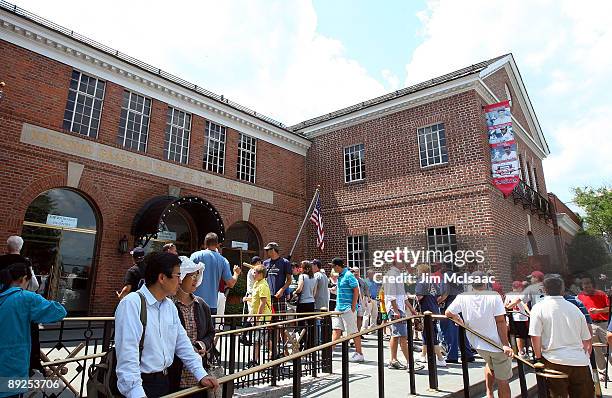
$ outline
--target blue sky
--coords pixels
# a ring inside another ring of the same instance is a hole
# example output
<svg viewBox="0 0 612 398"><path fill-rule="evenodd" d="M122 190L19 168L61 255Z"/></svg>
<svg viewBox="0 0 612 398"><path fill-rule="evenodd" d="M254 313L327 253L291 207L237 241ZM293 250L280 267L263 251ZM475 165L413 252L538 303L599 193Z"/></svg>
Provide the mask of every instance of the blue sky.
<svg viewBox="0 0 612 398"><path fill-rule="evenodd" d="M109 0L99 7L83 7L82 2L71 0L15 0L19 6L270 116L288 125L509 52L514 55L552 153L543 163L547 188L566 202L572 199L571 186L612 184L612 134L608 120L612 112L612 2L607 0L578 1L572 0L476 0L472 1L438 0L401 1L293 0L184 1L173 3L137 0L125 1Z"/></svg>

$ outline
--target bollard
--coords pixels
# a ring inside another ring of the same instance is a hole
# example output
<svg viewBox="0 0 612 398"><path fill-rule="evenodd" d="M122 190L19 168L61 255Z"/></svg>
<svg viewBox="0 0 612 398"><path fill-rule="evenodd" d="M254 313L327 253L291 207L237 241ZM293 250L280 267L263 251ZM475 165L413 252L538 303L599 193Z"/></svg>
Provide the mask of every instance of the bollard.
<svg viewBox="0 0 612 398"><path fill-rule="evenodd" d="M377 366L378 370L378 390L379 398L384 398L384 366L385 368L384 359L384 341L383 337L384 331L383 333L384 328L379 328L377 331L377 350L378 356L377 358L378 362Z"/></svg>
<svg viewBox="0 0 612 398"><path fill-rule="evenodd" d="M434 325L432 316L432 312L428 311L424 311L424 330L427 342L426 346L427 352L427 357L429 380L429 385L430 389L434 390L438 390L437 368L436 361L436 357L434 345Z"/></svg>
<svg viewBox="0 0 612 398"><path fill-rule="evenodd" d="M466 332L463 326L458 326L458 334L462 366L462 372L464 388L464 394L465 398L470 398L470 393L469 368L467 359L468 357L467 353L466 338Z"/></svg>
<svg viewBox="0 0 612 398"><path fill-rule="evenodd" d="M293 398L300 398L301 392L301 358L299 357L293 359Z"/></svg>

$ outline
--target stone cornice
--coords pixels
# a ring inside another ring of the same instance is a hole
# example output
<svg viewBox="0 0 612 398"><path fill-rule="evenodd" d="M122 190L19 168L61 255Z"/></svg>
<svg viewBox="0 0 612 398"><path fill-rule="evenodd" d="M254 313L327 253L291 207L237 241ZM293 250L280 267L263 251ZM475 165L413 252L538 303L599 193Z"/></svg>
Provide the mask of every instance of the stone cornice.
<svg viewBox="0 0 612 398"><path fill-rule="evenodd" d="M566 232L572 236L574 236L580 231L581 227L572 220L570 216L565 213L557 213L556 216L559 227L566 231Z"/></svg>
<svg viewBox="0 0 612 398"><path fill-rule="evenodd" d="M1 39L96 76L116 83L126 88L156 99L198 115L212 121L304 156L310 146L310 141L275 125L264 121L250 114L246 113L149 72L86 44L3 10L0 10L0 39Z"/></svg>

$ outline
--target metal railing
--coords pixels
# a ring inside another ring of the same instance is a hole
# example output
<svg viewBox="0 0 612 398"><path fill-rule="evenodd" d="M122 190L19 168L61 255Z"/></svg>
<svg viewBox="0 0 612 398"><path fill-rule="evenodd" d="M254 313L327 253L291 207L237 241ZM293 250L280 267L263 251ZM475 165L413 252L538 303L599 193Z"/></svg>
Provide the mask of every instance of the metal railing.
<svg viewBox="0 0 612 398"><path fill-rule="evenodd" d="M549 200L540 194L528 185L521 179L518 184L513 190L512 194L515 204L521 203L525 209L529 208L535 214L537 213L540 218L548 219L552 218L552 207L550 204Z"/></svg>
<svg viewBox="0 0 612 398"><path fill-rule="evenodd" d="M378 394L379 398L384 398L385 394L384 375L384 348L383 329L393 324L405 322L408 330L412 331L413 319L422 318L424 322L424 333L428 336L426 346L428 362L428 371L429 389L434 390L439 390L434 343L433 345L434 320L443 319L449 319L442 315L434 315L427 311L425 314L406 317L384 323L348 336L310 348L256 367L225 376L218 380L223 387L223 398L229 398L233 390L232 384L241 379L255 373L268 371L272 368L277 368L287 362L292 362L294 367L297 371L292 374L293 381L292 396L296 398L301 398L301 383L302 371L300 373L301 359L318 351L330 349L337 344L341 344L341 380L342 398L349 398L349 341L358 336L373 332L377 332L377 372ZM459 339L462 363L463 391L466 398L470 397L470 385L468 369L468 355L465 339L466 330L497 348L503 350L498 344L474 330L457 323L459 330ZM550 369L544 368L542 364L533 364L518 357L515 352L513 358L526 366L532 368L538 381L537 388L539 397L546 397L548 393L546 383L546 379L568 378L566 374ZM417 395L414 362L413 335L410 331L407 336L408 340L409 392L413 395ZM165 396L165 398L181 398L200 393L208 388L196 386L174 393ZM526 383L521 383L521 395L527 397ZM524 373L519 373L519 377L525 378Z"/></svg>
<svg viewBox="0 0 612 398"><path fill-rule="evenodd" d="M248 369L249 363L256 355L256 349L261 362L268 362L283 355L288 355L294 351L314 347L318 342L331 340L331 317L335 312L315 312L313 313L291 313L266 315L273 319L266 324L250 326L246 319L256 319L264 316L241 315L212 316L219 328L215 335L214 358L215 365L220 365L228 375ZM54 324L43 325L40 330L41 356L42 364L48 376L57 378L63 383L58 391L52 391L55 396L69 391L73 396L84 396L89 368L99 362L113 344L114 330L114 317L71 317ZM254 374L236 381L233 387L238 388L264 384L277 385L278 381L291 378L294 372L294 363L286 363L265 374ZM310 356L300 364L300 373L316 376L320 372L331 372L331 351L319 351Z"/></svg>

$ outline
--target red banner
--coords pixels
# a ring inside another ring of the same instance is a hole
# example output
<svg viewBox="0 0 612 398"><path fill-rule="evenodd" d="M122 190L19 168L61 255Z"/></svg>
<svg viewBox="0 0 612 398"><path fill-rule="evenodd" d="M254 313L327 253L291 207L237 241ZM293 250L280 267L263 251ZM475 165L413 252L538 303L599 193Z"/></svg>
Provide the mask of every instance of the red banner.
<svg viewBox="0 0 612 398"><path fill-rule="evenodd" d="M514 189L519 181L519 165L517 152L517 148L512 128L512 122L510 110L509 101L503 101L498 103L489 105L485 107L485 111L491 155L492 171L493 183L503 194L506 198Z"/></svg>

